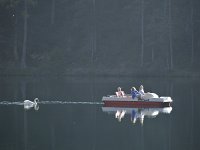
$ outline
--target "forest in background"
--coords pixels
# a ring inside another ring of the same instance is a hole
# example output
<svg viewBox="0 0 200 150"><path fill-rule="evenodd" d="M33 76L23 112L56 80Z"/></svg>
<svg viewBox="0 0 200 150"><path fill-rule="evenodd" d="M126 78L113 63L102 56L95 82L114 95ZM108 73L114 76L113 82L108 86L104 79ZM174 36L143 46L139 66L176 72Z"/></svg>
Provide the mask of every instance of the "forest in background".
<svg viewBox="0 0 200 150"><path fill-rule="evenodd" d="M90 74L103 75L121 75L156 76L200 76L200 71L199 67L200 63L199 58L200 54L199 50L200 46L200 0L108 0L47 0L0 0L0 75L86 75Z"/></svg>

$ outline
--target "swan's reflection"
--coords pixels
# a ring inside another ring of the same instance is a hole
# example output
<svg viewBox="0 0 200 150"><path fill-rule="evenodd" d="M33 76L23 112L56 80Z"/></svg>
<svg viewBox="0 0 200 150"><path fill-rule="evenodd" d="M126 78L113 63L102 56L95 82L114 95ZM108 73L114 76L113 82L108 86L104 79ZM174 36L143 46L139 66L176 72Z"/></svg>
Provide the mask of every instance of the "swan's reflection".
<svg viewBox="0 0 200 150"><path fill-rule="evenodd" d="M105 112L109 113L110 114L115 114L115 117L120 123L123 117L124 118L125 116L126 115L124 114L132 116L130 117L131 119L131 121L134 125L139 119L139 121L143 126L144 120L145 117L150 118L155 118L159 113L163 113L170 114L172 110L172 107L156 108L128 108L112 107L102 107L102 111Z"/></svg>
<svg viewBox="0 0 200 150"><path fill-rule="evenodd" d="M26 110L30 110L28 109L34 108L35 110L39 110L39 104L38 106L39 99L37 98L35 98L33 102L29 100L24 100L24 109Z"/></svg>

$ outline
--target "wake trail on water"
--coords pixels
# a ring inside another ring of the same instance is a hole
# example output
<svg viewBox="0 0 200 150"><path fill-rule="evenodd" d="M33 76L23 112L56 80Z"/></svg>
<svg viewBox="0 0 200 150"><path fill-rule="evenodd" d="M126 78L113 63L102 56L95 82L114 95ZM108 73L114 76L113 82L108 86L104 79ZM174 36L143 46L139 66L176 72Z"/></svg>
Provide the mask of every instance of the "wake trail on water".
<svg viewBox="0 0 200 150"><path fill-rule="evenodd" d="M38 102L39 106L41 104L73 104L88 105L101 105L104 103L100 102L85 102L87 101L82 102L78 101L80 102L70 101L42 101ZM0 101L0 105L24 105L24 102L16 102L6 101L2 101L1 103Z"/></svg>
<svg viewBox="0 0 200 150"><path fill-rule="evenodd" d="M1 103L0 101L0 105L24 105L24 103L22 102L14 102L6 101L2 101Z"/></svg>
<svg viewBox="0 0 200 150"><path fill-rule="evenodd" d="M38 103L41 104L84 104L95 105L99 105L104 103L100 102L81 102L67 101L42 101Z"/></svg>

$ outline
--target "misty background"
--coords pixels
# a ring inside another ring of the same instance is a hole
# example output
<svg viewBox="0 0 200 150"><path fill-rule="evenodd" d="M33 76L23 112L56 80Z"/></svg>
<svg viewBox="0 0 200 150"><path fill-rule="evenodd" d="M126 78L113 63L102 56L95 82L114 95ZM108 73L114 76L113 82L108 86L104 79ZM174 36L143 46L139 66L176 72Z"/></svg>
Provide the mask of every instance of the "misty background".
<svg viewBox="0 0 200 150"><path fill-rule="evenodd" d="M200 65L199 58L200 54L199 50L200 46L200 0L101 0L0 0L0 74L23 75L41 75L45 74L54 75L86 75L90 74L101 75L126 75L159 76L199 76L200 70L198 66Z"/></svg>
<svg viewBox="0 0 200 150"><path fill-rule="evenodd" d="M9 150L56 149L92 149L100 150L104 149L149 150L163 149L177 150L200 149L200 119L199 102L200 80L200 63L199 59L200 53L200 0L0 0L0 116L1 120L0 127L0 149ZM127 113L121 124L117 121L114 115L103 112L102 105L95 104L102 103L102 96L115 93L116 88L120 86L128 94L132 86L137 88L143 84L146 91L154 92L160 96L170 96L173 100L173 112L169 115L160 114L155 118L145 118L143 127L138 123L134 125L130 119L131 115ZM23 105L16 105L15 101L22 104L27 99L33 101L37 97L42 102L49 101L53 105L40 104L39 110L25 111ZM77 106L69 104L59 105L52 103L56 101L65 102L78 102ZM80 105L89 101L95 105Z"/></svg>

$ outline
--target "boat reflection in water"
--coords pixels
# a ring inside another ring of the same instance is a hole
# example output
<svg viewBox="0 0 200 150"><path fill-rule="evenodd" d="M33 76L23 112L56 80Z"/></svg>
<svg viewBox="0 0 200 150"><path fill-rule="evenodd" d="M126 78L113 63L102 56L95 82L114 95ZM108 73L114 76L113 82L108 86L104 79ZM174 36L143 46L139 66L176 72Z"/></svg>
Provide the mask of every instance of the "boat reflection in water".
<svg viewBox="0 0 200 150"><path fill-rule="evenodd" d="M105 112L110 113L108 114L113 114L113 115L120 123L122 119L126 116L130 116L131 119L130 119L133 124L135 124L138 119L141 124L145 123L144 122L144 119L145 117L150 118L154 118L160 113L170 114L172 110L172 107L155 108L137 108L115 107L102 107L102 111Z"/></svg>

